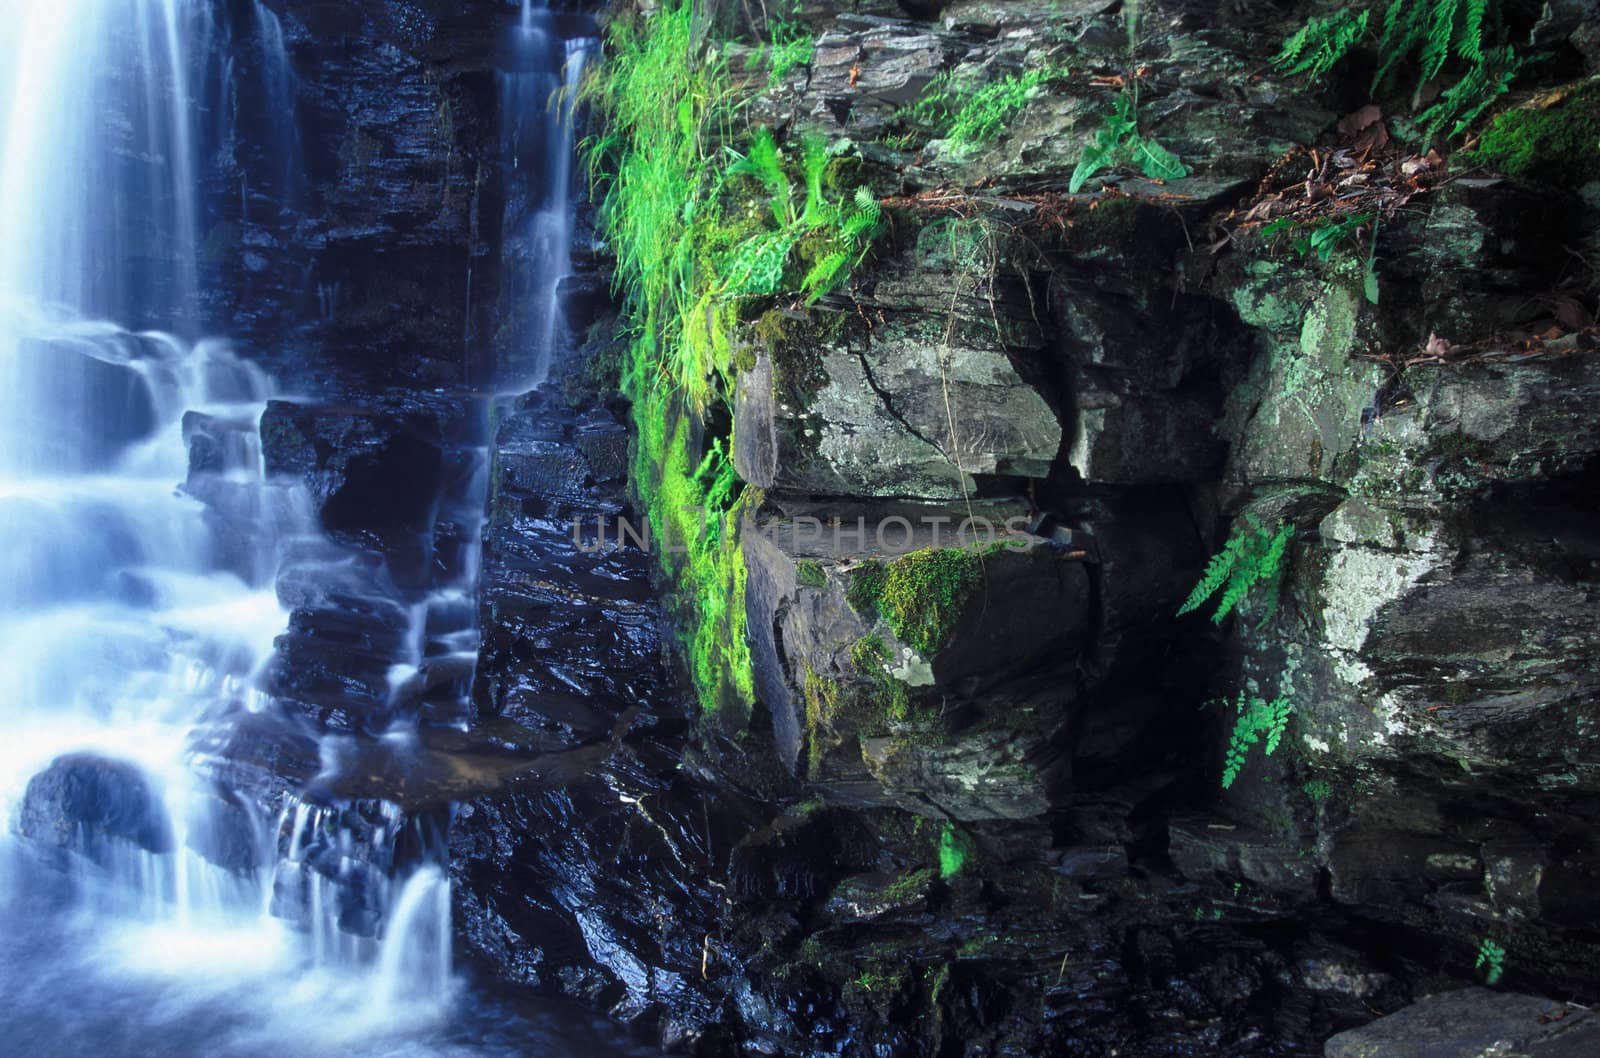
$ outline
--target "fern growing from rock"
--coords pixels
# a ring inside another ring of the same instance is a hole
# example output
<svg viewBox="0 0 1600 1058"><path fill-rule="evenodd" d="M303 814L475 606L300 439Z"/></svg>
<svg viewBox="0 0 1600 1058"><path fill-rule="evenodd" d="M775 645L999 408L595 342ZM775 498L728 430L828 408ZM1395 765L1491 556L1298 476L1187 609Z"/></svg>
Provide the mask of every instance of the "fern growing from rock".
<svg viewBox="0 0 1600 1058"><path fill-rule="evenodd" d="M1151 138L1138 134L1134 103L1125 95L1117 97L1111 114L1107 115L1092 142L1086 146L1070 178L1069 193L1077 193L1087 180L1102 169L1127 164L1136 164L1147 177L1166 180L1181 179L1190 172L1177 155Z"/></svg>
<svg viewBox="0 0 1600 1058"><path fill-rule="evenodd" d="M1389 0L1378 23L1378 67L1370 88L1376 92L1403 61L1415 57L1419 73L1412 95L1412 107L1418 106L1425 87L1443 72L1453 59L1464 70L1460 78L1417 116L1425 138L1430 141L1442 134L1452 138L1464 132L1508 87L1526 61L1508 42L1495 0ZM1273 63L1287 74L1320 77L1330 72L1369 32L1372 10L1346 10L1312 20L1285 40Z"/></svg>
<svg viewBox="0 0 1600 1058"><path fill-rule="evenodd" d="M1273 63L1291 75L1325 76L1348 53L1367 30L1369 12L1343 10L1328 16L1309 20L1305 26L1285 40Z"/></svg>
<svg viewBox="0 0 1600 1058"><path fill-rule="evenodd" d="M1292 707L1287 695L1279 695L1270 702L1260 697L1248 698L1242 690L1235 705L1238 716L1233 727L1225 757L1221 783L1224 788L1230 788L1246 762L1250 747L1265 740L1264 753L1269 756L1275 752L1285 732Z"/></svg>
<svg viewBox="0 0 1600 1058"><path fill-rule="evenodd" d="M1211 558L1202 577L1178 611L1179 616L1196 610L1220 592L1221 596L1211 618L1218 625L1249 593L1257 584L1268 583L1268 618L1275 609L1278 583L1281 579L1283 561L1294 530L1292 524L1280 520L1275 528L1269 529L1254 514L1247 515L1248 527L1230 537L1221 550Z"/></svg>

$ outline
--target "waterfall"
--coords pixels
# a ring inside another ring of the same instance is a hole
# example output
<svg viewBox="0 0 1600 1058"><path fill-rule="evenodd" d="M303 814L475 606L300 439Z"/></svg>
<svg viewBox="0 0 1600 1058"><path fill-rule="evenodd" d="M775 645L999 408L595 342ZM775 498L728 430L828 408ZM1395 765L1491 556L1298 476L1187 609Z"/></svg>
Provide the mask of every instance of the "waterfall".
<svg viewBox="0 0 1600 1058"><path fill-rule="evenodd" d="M174 973L197 983L230 944L256 953L280 973L297 961L367 983L357 1005L369 1014L385 1002L443 1001L450 987L448 892L442 827L385 802L291 803L292 827L269 831L254 804L210 779L197 745L268 705L259 682L287 616L274 588L281 555L324 546L302 485L266 479L258 429L273 383L221 340L198 340L197 237L202 142L200 93L225 90L206 71L236 69L207 51L235 38L202 0L45 0L0 5L0 281L0 661L10 679L0 712L1 930L14 932L13 912L31 856L52 855L82 908L98 916L92 961ZM440 592L417 605L409 672L436 655L476 654L476 626L459 615L477 576L474 556ZM285 194L297 177L292 76L279 17L257 2L252 33L270 105L280 112ZM481 511L455 512L474 552ZM286 876L303 885L308 916L284 892ZM487 459L480 459L463 491L480 488Z"/></svg>
<svg viewBox="0 0 1600 1058"><path fill-rule="evenodd" d="M265 145L278 160L279 201L282 206L291 207L295 204L303 177L303 157L296 112L297 82L289 57L284 30L280 18L259 0L254 1L254 28L270 142Z"/></svg>
<svg viewBox="0 0 1600 1058"><path fill-rule="evenodd" d="M0 542L0 851L0 1035L20 1053L241 1058L267 1053L466 1056L549 1053L550 1030L475 997L464 1011L452 961L449 809L426 782L423 725L465 727L479 642L476 596L489 473L483 397L460 397L421 551L426 572L405 583L378 558L324 535L305 484L267 475L261 428L270 408L291 408L269 377L212 331L198 282L200 233L219 210L200 192L218 164L243 210L264 199L293 220L310 147L295 124L301 89L289 44L308 32L269 0L223 6L204 0L2 0L0 7ZM543 378L557 334L556 286L570 268L572 92L592 42L569 44L541 24L554 16L525 3L512 32L528 65L507 77L519 165L528 182L533 374ZM276 678L295 592L294 618L381 641L375 687L335 687L389 726L331 735L285 705ZM249 755L251 732L268 727L314 747L315 775ZM323 317L335 314L338 282L318 286Z"/></svg>
<svg viewBox="0 0 1600 1058"><path fill-rule="evenodd" d="M185 46L193 20L210 17L205 6L189 0L57 0L51 3L9 3L0 9L0 105L5 123L0 169L0 287L9 313L23 305L64 308L81 318L118 320L128 326L192 330L195 292L196 192L195 125L189 90L194 58ZM114 263L138 260L138 270L116 267Z"/></svg>
<svg viewBox="0 0 1600 1058"><path fill-rule="evenodd" d="M572 177L575 148L576 94L587 61L599 48L597 38L560 33L551 12L523 0L522 19L513 34L510 68L501 72L502 145L510 183L521 193L511 195L515 214L507 225L520 245L519 256L526 270L523 288L528 323L524 331L524 346L507 381L513 391L522 393L547 379L561 334L560 283L572 273L571 251L577 206Z"/></svg>

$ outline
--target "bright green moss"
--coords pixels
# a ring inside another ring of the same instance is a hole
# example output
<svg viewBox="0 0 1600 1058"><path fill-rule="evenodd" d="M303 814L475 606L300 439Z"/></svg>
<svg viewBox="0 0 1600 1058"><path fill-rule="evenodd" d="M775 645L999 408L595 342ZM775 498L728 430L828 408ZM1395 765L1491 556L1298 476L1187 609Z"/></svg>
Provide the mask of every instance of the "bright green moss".
<svg viewBox="0 0 1600 1058"><path fill-rule="evenodd" d="M832 290L867 252L880 227L879 206L862 188L830 194L823 184L831 153L818 141L789 157L764 129L738 139L732 132L737 103L720 44L710 40L696 0L667 0L652 12L610 22L605 61L580 90L606 133L586 143L601 223L616 257L615 273L627 343L621 366L621 390L630 400L637 435L632 486L658 540L659 565L673 587L668 600L703 710L753 701L754 691L745 631L745 568L737 537L739 515L760 500L740 482L730 462L732 381L739 370L753 366L753 351L740 329L779 295L813 300ZM776 41L787 64L804 62L810 39L798 31ZM793 248L807 238L817 259L802 259Z"/></svg>
<svg viewBox="0 0 1600 1058"><path fill-rule="evenodd" d="M851 608L861 615L869 618L875 613L883 591L886 575L883 563L873 560L869 560L850 572L846 589L846 599Z"/></svg>
<svg viewBox="0 0 1600 1058"><path fill-rule="evenodd" d="M1600 164L1600 84L1592 83L1583 88L1507 111L1495 117L1474 147L1462 156L1471 163L1486 165L1512 176L1537 177L1558 183L1577 184L1592 178Z"/></svg>
<svg viewBox="0 0 1600 1058"><path fill-rule="evenodd" d="M837 681L819 675L807 664L805 681L802 690L805 704L809 769L807 774L814 780L819 774L825 748L825 740L840 709L841 689Z"/></svg>
<svg viewBox="0 0 1600 1058"><path fill-rule="evenodd" d="M930 548L906 554L886 564L870 560L851 572L846 589L847 602L861 615L881 615L899 640L926 656L947 646L966 603L982 576L982 557L975 551L959 548Z"/></svg>
<svg viewBox="0 0 1600 1058"><path fill-rule="evenodd" d="M919 869L902 874L886 887L882 894L885 899L896 904L910 902L924 896L935 873L933 867Z"/></svg>
<svg viewBox="0 0 1600 1058"><path fill-rule="evenodd" d="M857 640L851 649L851 660L857 672L865 677L882 673L891 656L889 649L879 636L870 634Z"/></svg>
<svg viewBox="0 0 1600 1058"><path fill-rule="evenodd" d="M904 722L911 717L911 687L887 671L893 656L890 649L878 635L870 634L858 640L851 648L851 661L858 675L866 681L870 689L865 693L865 702L873 714L864 719L875 732L886 730L891 722Z"/></svg>
<svg viewBox="0 0 1600 1058"><path fill-rule="evenodd" d="M902 556L888 565L877 607L898 638L922 654L932 654L947 645L969 597L981 578L981 558L974 551L958 548L929 548Z"/></svg>
<svg viewBox="0 0 1600 1058"><path fill-rule="evenodd" d="M826 574L820 562L812 559L803 559L796 563L796 580L800 585L815 588L824 588L827 583Z"/></svg>

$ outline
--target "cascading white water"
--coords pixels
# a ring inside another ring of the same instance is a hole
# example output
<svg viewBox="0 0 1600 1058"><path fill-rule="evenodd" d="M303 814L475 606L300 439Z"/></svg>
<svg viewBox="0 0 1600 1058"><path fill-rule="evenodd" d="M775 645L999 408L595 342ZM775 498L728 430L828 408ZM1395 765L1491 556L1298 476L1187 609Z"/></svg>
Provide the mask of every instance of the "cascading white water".
<svg viewBox="0 0 1600 1058"><path fill-rule="evenodd" d="M598 40L588 36L562 37L547 26L549 11L523 0L522 17L511 50L514 68L501 74L504 151L510 169L529 184L529 215L524 222L525 257L529 264L528 347L520 361L523 365L510 380L513 391L522 392L547 380L560 332L559 284L572 273L571 249L577 208L572 179L575 144L576 93L587 63L598 47ZM525 161L538 161L531 174Z"/></svg>
<svg viewBox="0 0 1600 1058"><path fill-rule="evenodd" d="M316 915L302 940L269 912L276 841L249 807L196 774L191 746L198 726L263 707L256 679L286 621L272 583L280 549L317 531L300 487L264 480L258 430L271 382L218 341L195 341L198 112L192 92L209 60L188 42L218 40L212 5L196 0L8 0L0 5L0 492L0 664L9 677L0 713L0 857L11 861L0 875L2 916L28 852L9 838L14 828L66 851L63 861L86 909L98 909L93 959L131 971L176 974L197 982L233 952L250 952L261 970L283 974L305 960L364 984L349 1000L379 1023L373 997L442 1002L450 986L448 879L425 866L392 895L385 877L372 907L381 935L367 942ZM278 17L257 3L255 16L268 90L286 100L292 90ZM314 901L332 886L337 866L307 873ZM216 531L219 516L232 519L226 538ZM195 443L208 453L191 463Z"/></svg>
<svg viewBox="0 0 1600 1058"><path fill-rule="evenodd" d="M0 1037L7 1052L38 1058L159 1053L179 1058L249 1058L280 1053L398 1058L579 1053L545 1025L482 1000L460 1001L451 963L451 885L444 866L447 813L405 811L386 801L284 795L279 814L220 784L201 753L234 724L272 714L259 680L287 618L274 586L284 555L328 554L304 489L264 475L259 429L273 383L221 340L205 340L197 261L202 160L222 143L236 142L237 77L251 76L274 121L254 155L283 158L280 209L303 180L294 117L297 86L280 4L223 5L207 0L0 0L0 670L8 676L0 707ZM475 587L488 465L482 452L455 467L457 485L440 507L461 553L433 591L388 606L411 606L411 631L389 675L394 714L455 721L468 692L477 645ZM530 154L553 151L548 203L570 199L571 106ZM569 261L570 207L563 204L546 235L549 301ZM415 727L382 736L396 760L415 752ZM331 737L322 743L326 775L339 773L345 746ZM521 27L536 29L530 4Z"/></svg>

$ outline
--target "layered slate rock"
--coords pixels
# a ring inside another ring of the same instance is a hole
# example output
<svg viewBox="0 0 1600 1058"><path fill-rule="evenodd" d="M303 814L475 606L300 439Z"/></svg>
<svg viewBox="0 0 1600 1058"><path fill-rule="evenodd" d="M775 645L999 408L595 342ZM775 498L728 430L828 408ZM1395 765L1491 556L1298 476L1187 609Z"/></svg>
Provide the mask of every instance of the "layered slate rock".
<svg viewBox="0 0 1600 1058"><path fill-rule="evenodd" d="M1360 1028L1338 1034L1326 1043L1325 1058L1475 1058L1480 1055L1515 1054L1538 1058L1581 1058L1600 1049L1600 1024L1587 1009L1531 996L1471 988L1430 996L1409 1007Z"/></svg>

